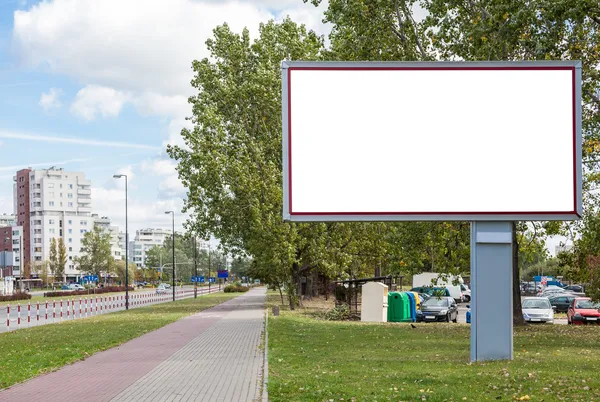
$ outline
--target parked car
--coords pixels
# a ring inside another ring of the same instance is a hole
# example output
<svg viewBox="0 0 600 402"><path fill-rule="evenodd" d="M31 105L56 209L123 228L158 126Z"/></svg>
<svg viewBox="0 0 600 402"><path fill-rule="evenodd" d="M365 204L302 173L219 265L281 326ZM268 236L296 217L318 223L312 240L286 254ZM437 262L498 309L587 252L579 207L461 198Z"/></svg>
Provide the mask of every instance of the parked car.
<svg viewBox="0 0 600 402"><path fill-rule="evenodd" d="M79 284L69 284L68 286L70 290L85 290L85 287Z"/></svg>
<svg viewBox="0 0 600 402"><path fill-rule="evenodd" d="M70 288L69 285L62 285L61 288L61 290L74 290Z"/></svg>
<svg viewBox="0 0 600 402"><path fill-rule="evenodd" d="M422 303L420 310L417 311L417 321L433 322L434 321L457 322L458 312L458 308L454 298L446 296L442 297L432 297Z"/></svg>
<svg viewBox="0 0 600 402"><path fill-rule="evenodd" d="M469 302L471 299L471 291L468 285L462 284L460 284L460 288L465 302Z"/></svg>
<svg viewBox="0 0 600 402"><path fill-rule="evenodd" d="M571 285L564 287L564 290L570 291L578 293L584 293L584 287L581 285Z"/></svg>
<svg viewBox="0 0 600 402"><path fill-rule="evenodd" d="M566 313L571 303L576 297L575 295L565 294L555 294L549 298L550 304L554 307L556 312L562 312Z"/></svg>
<svg viewBox="0 0 600 402"><path fill-rule="evenodd" d="M423 287L415 287L410 290L412 292L423 293L428 295L429 296L435 295L438 296L444 296L451 297L450 292L447 288L435 287L425 286L421 286Z"/></svg>
<svg viewBox="0 0 600 402"><path fill-rule="evenodd" d="M572 301L567 313L568 324L596 324L596 325L600 324L600 312L590 298L586 297L587 298L576 298Z"/></svg>
<svg viewBox="0 0 600 402"><path fill-rule="evenodd" d="M160 284L156 289L156 294L165 294L167 290L167 288L164 284Z"/></svg>
<svg viewBox="0 0 600 402"><path fill-rule="evenodd" d="M530 322L537 322L554 323L554 310L548 298L544 297L528 297L523 299L522 304L522 311L525 321Z"/></svg>

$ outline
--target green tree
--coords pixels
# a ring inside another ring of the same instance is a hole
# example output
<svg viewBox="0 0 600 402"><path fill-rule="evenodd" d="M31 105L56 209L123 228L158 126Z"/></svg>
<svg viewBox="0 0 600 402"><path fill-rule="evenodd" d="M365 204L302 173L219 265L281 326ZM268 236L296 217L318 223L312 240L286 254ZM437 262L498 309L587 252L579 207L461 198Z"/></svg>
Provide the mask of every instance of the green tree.
<svg viewBox="0 0 600 402"><path fill-rule="evenodd" d="M417 0L400 0L385 2L374 0L329 0L324 20L333 26L330 36L331 50L329 57L333 59L358 60L533 60L571 59L583 61L583 126L584 140L583 155L587 173L584 185L584 192L594 188L600 177L597 171L600 130L600 100L598 95L600 86L600 72L596 67L599 59L600 21L597 1L585 0L574 2L569 0L545 1L510 0L477 1L449 0L424 0L417 3L425 10L427 17L417 22L412 14ZM519 298L519 274L520 236L516 234L513 240L513 304L516 323L522 322ZM580 224L535 223L542 238L546 235L573 232ZM514 222L514 232L523 235L525 224ZM594 205L586 194L586 206ZM577 266L585 272L582 258ZM312 0L312 4L319 4L321 0Z"/></svg>
<svg viewBox="0 0 600 402"><path fill-rule="evenodd" d="M123 260L119 260L113 262L112 268L112 272L114 272L119 282L123 286L125 286L125 272L126 262ZM137 268L136 264L130 262L127 264L128 272L128 282L130 286L134 282L137 271L141 271L142 270Z"/></svg>
<svg viewBox="0 0 600 402"><path fill-rule="evenodd" d="M58 257L57 242L55 237L51 238L50 243L49 258L50 270L52 274L55 278L59 275L57 275L58 261Z"/></svg>
<svg viewBox="0 0 600 402"><path fill-rule="evenodd" d="M93 230L86 233L81 243L81 256L76 258L75 261L80 271L89 274L96 275L100 278L103 273L111 273L114 264L114 260L111 254L110 234L104 233L97 225Z"/></svg>
<svg viewBox="0 0 600 402"><path fill-rule="evenodd" d="M56 275L63 281L66 279L65 274L65 268L68 261L68 257L66 247L64 243L64 238L60 237L57 244L57 258Z"/></svg>

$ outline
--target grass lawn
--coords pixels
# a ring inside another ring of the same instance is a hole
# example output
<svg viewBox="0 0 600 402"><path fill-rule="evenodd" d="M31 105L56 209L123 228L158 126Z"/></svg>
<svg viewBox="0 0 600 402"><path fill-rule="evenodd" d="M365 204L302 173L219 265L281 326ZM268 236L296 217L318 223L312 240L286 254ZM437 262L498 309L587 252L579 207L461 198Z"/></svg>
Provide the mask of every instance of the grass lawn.
<svg viewBox="0 0 600 402"><path fill-rule="evenodd" d="M279 317L269 316L269 376L268 391L270 401L479 401L506 401L519 400L542 401L587 401L600 400L600 326L532 325L516 329L514 339L515 360L469 364L469 345L470 327L466 324L417 324L415 330L408 324L393 323L377 324L317 320L311 316L318 308L306 308L292 313L283 309ZM272 294L269 301L278 300Z"/></svg>
<svg viewBox="0 0 600 402"><path fill-rule="evenodd" d="M47 325L0 334L0 388L4 388L87 357L97 352L111 348L151 331L162 327L183 317L206 309L240 295L239 293L219 293L211 295L165 303L79 320Z"/></svg>

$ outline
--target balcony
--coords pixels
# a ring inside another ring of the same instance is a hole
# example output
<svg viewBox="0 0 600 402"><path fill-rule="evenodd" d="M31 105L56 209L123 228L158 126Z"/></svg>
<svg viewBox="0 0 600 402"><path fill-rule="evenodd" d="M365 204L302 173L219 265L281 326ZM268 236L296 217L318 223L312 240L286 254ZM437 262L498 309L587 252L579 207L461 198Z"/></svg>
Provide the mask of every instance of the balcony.
<svg viewBox="0 0 600 402"><path fill-rule="evenodd" d="M77 200L79 204L90 204L91 202L91 198L78 198L78 200Z"/></svg>
<svg viewBox="0 0 600 402"><path fill-rule="evenodd" d="M83 213L91 213L92 209L90 206L83 206L79 205L77 209L78 212Z"/></svg>
<svg viewBox="0 0 600 402"><path fill-rule="evenodd" d="M77 184L79 185L77 186L91 186L91 181L89 180L79 180Z"/></svg>
<svg viewBox="0 0 600 402"><path fill-rule="evenodd" d="M80 195L91 195L91 189L87 188L84 188L78 187L77 192Z"/></svg>

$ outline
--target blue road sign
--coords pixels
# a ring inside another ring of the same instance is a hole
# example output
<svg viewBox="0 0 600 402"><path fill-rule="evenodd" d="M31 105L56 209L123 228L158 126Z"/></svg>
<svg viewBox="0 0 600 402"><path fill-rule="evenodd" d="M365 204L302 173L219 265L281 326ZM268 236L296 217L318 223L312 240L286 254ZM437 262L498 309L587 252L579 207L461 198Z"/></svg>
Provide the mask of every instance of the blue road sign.
<svg viewBox="0 0 600 402"><path fill-rule="evenodd" d="M199 278L199 282L203 283L205 282L205 278L206 277L202 276L197 277Z"/></svg>
<svg viewBox="0 0 600 402"><path fill-rule="evenodd" d="M218 274L217 277L220 278L228 278L228 274L229 274L227 270L220 270L216 273Z"/></svg>
<svg viewBox="0 0 600 402"><path fill-rule="evenodd" d="M210 283L212 283L216 282L216 278L214 277L210 277L209 280Z"/></svg>

